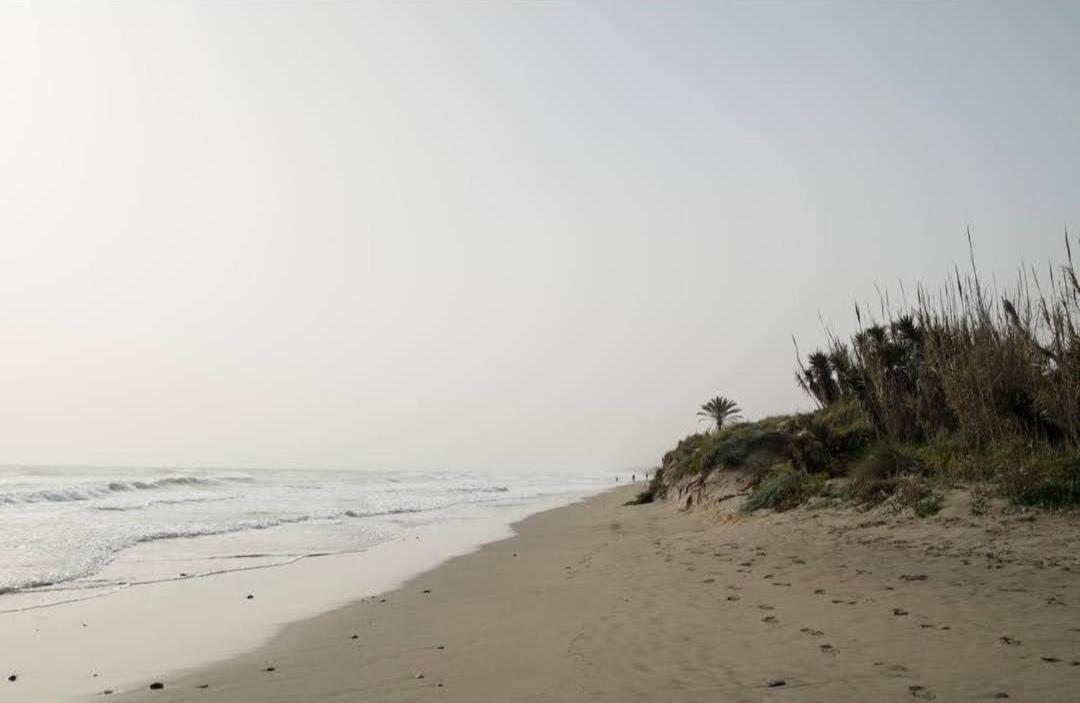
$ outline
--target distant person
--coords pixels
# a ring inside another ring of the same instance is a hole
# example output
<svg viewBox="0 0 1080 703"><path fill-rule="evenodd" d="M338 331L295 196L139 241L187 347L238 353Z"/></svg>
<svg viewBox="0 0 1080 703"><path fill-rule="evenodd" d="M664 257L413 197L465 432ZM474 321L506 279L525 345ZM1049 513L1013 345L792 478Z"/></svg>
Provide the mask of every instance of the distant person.
<svg viewBox="0 0 1080 703"><path fill-rule="evenodd" d="M632 482L636 482L636 474L632 474Z"/></svg>

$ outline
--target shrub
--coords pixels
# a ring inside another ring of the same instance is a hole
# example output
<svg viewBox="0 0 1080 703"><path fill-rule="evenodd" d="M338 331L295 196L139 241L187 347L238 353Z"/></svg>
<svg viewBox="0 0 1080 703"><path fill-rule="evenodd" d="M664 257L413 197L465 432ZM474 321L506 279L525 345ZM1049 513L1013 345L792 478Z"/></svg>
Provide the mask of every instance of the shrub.
<svg viewBox="0 0 1080 703"><path fill-rule="evenodd" d="M880 443L872 447L852 468L849 492L853 500L860 503L877 504L891 497L898 489L900 477L905 474L920 473L924 467L911 452L889 443Z"/></svg>
<svg viewBox="0 0 1080 703"><path fill-rule="evenodd" d="M824 485L825 478L822 474L813 475L793 467L788 463L773 466L761 479L743 505L743 511L750 512L763 508L769 508L779 511L787 510L797 506L811 496L819 493Z"/></svg>

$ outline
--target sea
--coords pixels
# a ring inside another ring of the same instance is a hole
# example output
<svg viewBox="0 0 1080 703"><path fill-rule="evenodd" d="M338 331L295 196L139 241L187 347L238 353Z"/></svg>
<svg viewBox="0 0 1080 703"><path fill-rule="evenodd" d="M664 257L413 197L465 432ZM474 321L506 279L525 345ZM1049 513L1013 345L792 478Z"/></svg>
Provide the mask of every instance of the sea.
<svg viewBox="0 0 1080 703"><path fill-rule="evenodd" d="M168 468L0 467L0 612L96 597L140 583L208 576L243 569L270 568L312 557L363 551L381 543L403 537L420 526L522 510L523 506L570 502L612 486L613 477L538 472L497 474L443 471L387 472L372 471L172 469Z"/></svg>

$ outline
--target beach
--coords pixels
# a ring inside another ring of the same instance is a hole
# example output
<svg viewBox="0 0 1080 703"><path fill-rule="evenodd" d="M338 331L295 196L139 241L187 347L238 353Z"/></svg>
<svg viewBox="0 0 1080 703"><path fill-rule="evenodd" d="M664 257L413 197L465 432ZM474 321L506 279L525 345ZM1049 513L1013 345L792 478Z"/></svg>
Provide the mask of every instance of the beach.
<svg viewBox="0 0 1080 703"><path fill-rule="evenodd" d="M680 511L670 502L624 507L637 489L626 487L530 517L516 525L516 535L455 558L393 590L291 625L257 649L199 668L178 672L163 661L161 675L114 699L136 701L586 701L752 701L979 700L1072 701L1080 681L1079 561L1068 540L1075 516L1012 512L997 504L982 516L971 515L963 492L949 494L943 511L929 519L846 509L797 510L719 520L707 510Z"/></svg>

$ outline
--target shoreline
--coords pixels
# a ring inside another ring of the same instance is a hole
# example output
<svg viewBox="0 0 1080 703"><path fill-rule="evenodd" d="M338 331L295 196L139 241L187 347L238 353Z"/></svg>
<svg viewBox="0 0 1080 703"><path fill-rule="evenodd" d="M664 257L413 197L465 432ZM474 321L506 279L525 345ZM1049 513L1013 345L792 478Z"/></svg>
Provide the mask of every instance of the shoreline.
<svg viewBox="0 0 1080 703"><path fill-rule="evenodd" d="M620 487L572 505L535 514L515 524L515 535L454 558L403 583L399 588L287 626L256 650L162 679L164 690L140 689L112 697L124 701L464 701L491 700L564 701L746 701L985 700L1007 697L1022 700L1067 701L1080 683L1080 615L1066 605L1080 600L1080 560L1069 547L1077 516L998 512L977 518L968 515L963 495L950 495L943 513L927 520L834 509L759 514L718 524L706 511L680 512L670 503L623 507L638 487Z"/></svg>
<svg viewBox="0 0 1080 703"><path fill-rule="evenodd" d="M319 615L400 584L452 558L513 534L512 525L526 516L583 499L570 496L556 496L518 505L493 508L482 504L455 508L430 524L409 527L404 535L355 552L304 557L290 562L205 575L148 582L60 602L35 604L33 594L9 594L16 607L0 614L0 659L4 678L15 674L16 682L2 681L5 702L70 701L98 699L105 689L119 693L140 688L147 677L160 677L216 663L256 649L293 624Z"/></svg>

